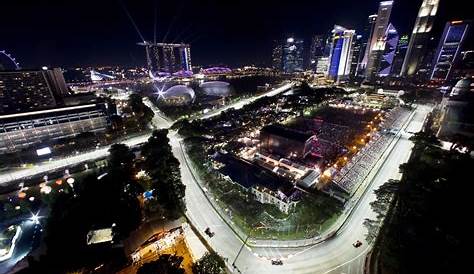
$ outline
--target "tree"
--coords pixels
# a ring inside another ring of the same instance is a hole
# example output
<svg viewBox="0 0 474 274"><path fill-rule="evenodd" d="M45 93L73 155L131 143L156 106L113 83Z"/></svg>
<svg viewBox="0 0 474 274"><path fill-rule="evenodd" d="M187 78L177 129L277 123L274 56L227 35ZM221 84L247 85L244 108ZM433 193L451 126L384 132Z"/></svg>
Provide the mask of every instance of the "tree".
<svg viewBox="0 0 474 274"><path fill-rule="evenodd" d="M429 146L431 147L436 146L440 146L440 142L437 138L432 132L426 131L421 131L414 134L414 135L410 137L410 140L421 145Z"/></svg>
<svg viewBox="0 0 474 274"><path fill-rule="evenodd" d="M110 117L110 121L111 127L110 127L113 132L118 132L122 131L123 127L123 118L119 115L113 115Z"/></svg>
<svg viewBox="0 0 474 274"><path fill-rule="evenodd" d="M118 262L125 259L122 251L114 248L110 244L88 245L86 240L88 231L102 228L113 227L113 239L116 243L127 237L129 233L137 228L141 221L141 209L137 197L138 193L133 186L138 184L134 176L134 155L126 145L116 144L110 148L108 175L99 180L96 174L88 176L74 185L74 192L67 188L64 192L58 193L52 202L51 209L46 226L45 242L47 249L47 256L41 260L41 265L48 265L48 273L62 273L83 268L87 269L109 261Z"/></svg>
<svg viewBox="0 0 474 274"><path fill-rule="evenodd" d="M148 124L152 119L154 115L154 112L148 107L143 103L142 99L143 99L141 95L134 93L129 96L128 105L133 113L135 117L137 117L139 127L142 127Z"/></svg>
<svg viewBox="0 0 474 274"><path fill-rule="evenodd" d="M134 113L142 113L143 111L143 107L144 105L142 100L143 100L142 96L138 94L134 93L131 93L128 100L128 104L131 109Z"/></svg>
<svg viewBox="0 0 474 274"><path fill-rule="evenodd" d="M121 181L126 180L126 183L133 178L134 172L133 168L134 166L134 162L135 156L128 146L124 144L115 144L110 147L108 159L109 171L118 177L124 176Z"/></svg>
<svg viewBox="0 0 474 274"><path fill-rule="evenodd" d="M194 264L193 263L192 269L194 274L222 274L226 273L226 267L223 258L213 251L209 252L206 252L206 254Z"/></svg>
<svg viewBox="0 0 474 274"><path fill-rule="evenodd" d="M164 129L154 131L146 144L143 145L141 153L144 158L144 167L151 179L152 185L156 190L158 202L167 210L169 217L176 218L180 216L185 209L184 201L183 200L185 193L185 187L181 180L179 163L172 153L167 135L169 130Z"/></svg>
<svg viewBox="0 0 474 274"><path fill-rule="evenodd" d="M138 269L137 274L181 274L185 273L184 269L180 267L183 260L183 257L178 256L169 254L163 254L155 261L148 263L146 263Z"/></svg>
<svg viewBox="0 0 474 274"><path fill-rule="evenodd" d="M465 210L470 207L470 201L472 194L472 185L466 182L474 163L472 158L455 151L446 151L436 145L438 141L427 133L415 134L415 146L408 162L400 167L403 174L398 186L387 184L377 191L377 201L371 204L380 217L385 214L384 207L387 203L388 194L393 193L396 202L387 217L379 239L376 245L380 255L378 259L384 273L460 273L468 266L464 265L469 261L464 251L467 247L464 243L465 239L470 233L470 227L462 221L465 217ZM374 223L370 222L365 223L370 227Z"/></svg>

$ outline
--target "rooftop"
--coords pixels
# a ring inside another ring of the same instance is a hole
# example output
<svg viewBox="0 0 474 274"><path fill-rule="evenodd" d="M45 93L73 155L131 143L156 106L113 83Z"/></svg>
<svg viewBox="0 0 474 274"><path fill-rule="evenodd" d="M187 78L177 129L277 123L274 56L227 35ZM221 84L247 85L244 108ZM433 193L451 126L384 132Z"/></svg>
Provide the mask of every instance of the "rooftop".
<svg viewBox="0 0 474 274"><path fill-rule="evenodd" d="M289 139L296 140L302 142L306 142L312 135L288 128L278 124L274 124L263 127L261 130L261 133L265 133L280 136Z"/></svg>

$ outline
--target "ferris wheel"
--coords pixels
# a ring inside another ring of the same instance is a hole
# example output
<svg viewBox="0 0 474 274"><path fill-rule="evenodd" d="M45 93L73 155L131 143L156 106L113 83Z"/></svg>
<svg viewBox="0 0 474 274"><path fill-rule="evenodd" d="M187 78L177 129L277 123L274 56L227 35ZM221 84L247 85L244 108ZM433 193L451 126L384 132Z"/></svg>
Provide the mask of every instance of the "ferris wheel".
<svg viewBox="0 0 474 274"><path fill-rule="evenodd" d="M4 50L0 50L0 70L19 70L20 68L20 64L16 61L17 60Z"/></svg>

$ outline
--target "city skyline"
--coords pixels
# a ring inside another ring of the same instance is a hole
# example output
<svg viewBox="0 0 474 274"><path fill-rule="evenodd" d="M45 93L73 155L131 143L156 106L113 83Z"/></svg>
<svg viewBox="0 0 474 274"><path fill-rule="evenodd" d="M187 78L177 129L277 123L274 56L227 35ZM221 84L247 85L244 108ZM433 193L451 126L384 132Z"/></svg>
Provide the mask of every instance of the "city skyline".
<svg viewBox="0 0 474 274"><path fill-rule="evenodd" d="M364 29L368 16L377 12L378 1L359 1L355 7L344 9L336 9L329 3L315 3L308 1L300 1L275 5L269 2L251 3L246 2L225 4L210 0L199 4L187 1L174 4L149 1L138 4L127 1L102 1L98 3L84 1L79 4L62 4L57 1L51 1L26 5L21 2L5 4L10 13L0 19L4 27L0 32L4 41L0 45L0 49L9 51L25 68L40 67L44 65L69 67L74 66L107 65L144 66L143 49L135 44L143 39L150 41L154 41L154 6L157 5L157 41L192 43L194 65L208 65L225 64L233 67L251 64L270 65L272 41L291 35L303 38L308 49L312 35L328 35L334 24L342 25L359 33ZM401 35L411 33L421 1L394 1L391 21ZM470 14L456 1L441 1L433 32L435 38L440 36L447 20L466 20ZM351 7L350 1L342 1L340 5L344 7ZM473 46L472 38L468 37L464 45ZM139 35L127 15L133 19L140 33ZM30 26L37 24L42 31L38 32ZM253 9L246 9L251 4ZM272 15L268 19L264 15Z"/></svg>
<svg viewBox="0 0 474 274"><path fill-rule="evenodd" d="M474 43L472 10L459 0L449 0L229 1L90 0L74 1L45 0L33 1L20 0L2 5L0 51L0 274L62 273L285 274L363 274L462 273L465 268L466 225L461 221L471 193L464 183L474 165Z"/></svg>

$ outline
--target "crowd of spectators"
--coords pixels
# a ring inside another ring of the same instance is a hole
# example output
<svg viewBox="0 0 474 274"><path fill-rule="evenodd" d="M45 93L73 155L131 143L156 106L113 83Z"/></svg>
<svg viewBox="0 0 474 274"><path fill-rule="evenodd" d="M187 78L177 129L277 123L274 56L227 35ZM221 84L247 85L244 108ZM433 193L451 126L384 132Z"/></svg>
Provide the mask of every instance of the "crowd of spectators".
<svg viewBox="0 0 474 274"><path fill-rule="evenodd" d="M385 131L394 129L399 130L410 113L408 110L401 108L395 108L388 113L380 125L381 127L380 131L372 134L370 141L359 151L353 156L350 160L337 174L333 179L333 182L348 194L352 195L368 174L377 161L381 156L386 148L392 140L393 136L394 135L381 133Z"/></svg>

